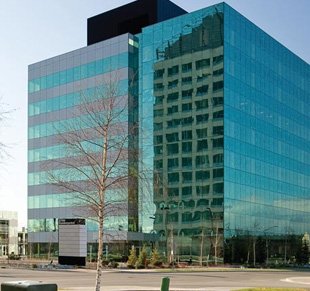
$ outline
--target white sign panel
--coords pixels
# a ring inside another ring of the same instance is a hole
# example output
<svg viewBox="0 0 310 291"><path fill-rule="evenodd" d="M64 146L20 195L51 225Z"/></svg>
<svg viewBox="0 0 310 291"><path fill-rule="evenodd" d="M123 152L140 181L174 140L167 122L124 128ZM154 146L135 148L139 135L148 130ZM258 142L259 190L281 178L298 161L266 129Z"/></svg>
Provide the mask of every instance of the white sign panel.
<svg viewBox="0 0 310 291"><path fill-rule="evenodd" d="M64 257L87 257L87 231L86 226L85 219L59 219L59 256Z"/></svg>

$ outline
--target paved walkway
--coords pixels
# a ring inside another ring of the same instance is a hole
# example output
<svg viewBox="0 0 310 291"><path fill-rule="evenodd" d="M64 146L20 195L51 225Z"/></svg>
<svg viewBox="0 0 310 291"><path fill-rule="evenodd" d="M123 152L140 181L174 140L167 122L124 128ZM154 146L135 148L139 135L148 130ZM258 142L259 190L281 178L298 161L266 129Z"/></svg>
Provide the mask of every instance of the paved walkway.
<svg viewBox="0 0 310 291"><path fill-rule="evenodd" d="M102 286L101 290L104 291L160 291L160 286L159 288L155 288L139 286ZM236 290L244 288L245 287L235 287L231 288L225 287L208 287L206 288L171 288L168 290L173 291L229 291ZM59 291L94 291L94 286L93 288L89 287L81 287L77 288L68 288L63 289L61 288L57 290Z"/></svg>

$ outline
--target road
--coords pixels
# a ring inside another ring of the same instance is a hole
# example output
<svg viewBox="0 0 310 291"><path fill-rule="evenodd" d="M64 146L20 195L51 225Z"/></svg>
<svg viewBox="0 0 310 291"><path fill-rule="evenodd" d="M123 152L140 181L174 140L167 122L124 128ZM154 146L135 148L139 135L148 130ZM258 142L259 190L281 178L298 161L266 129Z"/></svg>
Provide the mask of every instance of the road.
<svg viewBox="0 0 310 291"><path fill-rule="evenodd" d="M138 271L112 270L103 272L103 282L104 290L159 290L162 277L170 277L170 290L232 290L238 287L291 287L310 288L310 272L284 271L218 271L196 272L186 272L162 273L146 271ZM0 283L12 281L28 280L41 281L48 283L56 283L59 290L94 290L95 271L91 270L78 269L74 270L54 270L52 271L42 270L14 269L4 268L0 268Z"/></svg>

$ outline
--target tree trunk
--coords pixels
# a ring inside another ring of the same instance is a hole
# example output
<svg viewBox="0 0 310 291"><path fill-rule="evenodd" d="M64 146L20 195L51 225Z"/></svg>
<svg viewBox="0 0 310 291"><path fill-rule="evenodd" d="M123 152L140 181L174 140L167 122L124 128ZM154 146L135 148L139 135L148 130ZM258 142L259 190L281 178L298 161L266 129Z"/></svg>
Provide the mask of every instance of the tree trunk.
<svg viewBox="0 0 310 291"><path fill-rule="evenodd" d="M98 250L97 257L96 276L96 282L95 291L100 291L101 282L102 268L102 262L103 244L103 216L102 211L101 211L99 219L98 241Z"/></svg>
<svg viewBox="0 0 310 291"><path fill-rule="evenodd" d="M255 268L256 262L256 242L254 237L253 244L253 264Z"/></svg>
<svg viewBox="0 0 310 291"><path fill-rule="evenodd" d="M107 129L105 129L103 135L103 142L102 159L101 164L102 168L100 180L99 197L100 203L98 209L99 228L98 233L98 250L97 257L96 280L96 286L95 291L100 291L101 281L102 269L102 265L103 243L103 226L104 218L105 196L105 180L106 176L107 154L108 143L107 134Z"/></svg>

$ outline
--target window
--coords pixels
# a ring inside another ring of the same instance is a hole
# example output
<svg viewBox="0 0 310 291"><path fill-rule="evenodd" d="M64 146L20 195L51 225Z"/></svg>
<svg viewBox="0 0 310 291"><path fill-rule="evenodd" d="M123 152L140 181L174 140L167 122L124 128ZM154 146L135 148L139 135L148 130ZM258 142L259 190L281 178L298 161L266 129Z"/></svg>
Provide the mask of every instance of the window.
<svg viewBox="0 0 310 291"><path fill-rule="evenodd" d="M202 74L198 76L197 77L197 82L201 82L206 81L211 74L207 73L209 74Z"/></svg>
<svg viewBox="0 0 310 291"><path fill-rule="evenodd" d="M188 72L192 70L192 63L186 63L188 64L183 64L182 67L182 72L184 73Z"/></svg>
<svg viewBox="0 0 310 291"><path fill-rule="evenodd" d="M217 194L223 194L224 192L224 183L216 183L214 184L213 185L213 192Z"/></svg>
<svg viewBox="0 0 310 291"><path fill-rule="evenodd" d="M219 82L214 82L213 85L213 92L223 89L224 82L222 81L217 81Z"/></svg>
<svg viewBox="0 0 310 291"><path fill-rule="evenodd" d="M201 129L196 129L196 132L197 138L206 138L208 133L207 128L203 128Z"/></svg>
<svg viewBox="0 0 310 291"><path fill-rule="evenodd" d="M162 146L155 146L154 149L154 154L157 155L162 154L162 150L163 150Z"/></svg>
<svg viewBox="0 0 310 291"><path fill-rule="evenodd" d="M182 145L182 152L184 153L188 153L192 151L192 142L183 142Z"/></svg>
<svg viewBox="0 0 310 291"><path fill-rule="evenodd" d="M222 109L221 111L215 112L213 114L213 119L222 119L224 116L224 112Z"/></svg>
<svg viewBox="0 0 310 291"><path fill-rule="evenodd" d="M223 156L223 154L217 154L213 156L213 163L216 164L222 164L224 159Z"/></svg>
<svg viewBox="0 0 310 291"><path fill-rule="evenodd" d="M201 59L203 60L196 61L196 69L198 70L203 68L211 66L210 65L210 59Z"/></svg>
<svg viewBox="0 0 310 291"><path fill-rule="evenodd" d="M168 89L171 89L177 87L178 83L178 80L177 79L169 82L168 83Z"/></svg>
<svg viewBox="0 0 310 291"><path fill-rule="evenodd" d="M179 70L179 66L177 65L175 66L174 66L170 68L168 68L168 76L172 76L173 75L178 74Z"/></svg>
<svg viewBox="0 0 310 291"><path fill-rule="evenodd" d="M214 107L217 106L223 105L223 97L213 97L212 99L212 103Z"/></svg>
<svg viewBox="0 0 310 291"><path fill-rule="evenodd" d="M199 201L198 199L197 206L197 207L202 206L204 207L209 206L209 200L207 199L200 199Z"/></svg>
<svg viewBox="0 0 310 291"><path fill-rule="evenodd" d="M160 123L154 123L154 131L160 130L163 129L163 125L160 121Z"/></svg>
<svg viewBox="0 0 310 291"><path fill-rule="evenodd" d="M205 140L198 140L197 143L197 152L204 151L208 149L208 143L207 139L203 139Z"/></svg>
<svg viewBox="0 0 310 291"><path fill-rule="evenodd" d="M159 135L158 136L154 136L154 144L162 144L163 140L163 136Z"/></svg>
<svg viewBox="0 0 310 291"><path fill-rule="evenodd" d="M192 116L184 118L182 120L182 125L188 125L192 124L193 120Z"/></svg>
<svg viewBox="0 0 310 291"><path fill-rule="evenodd" d="M224 139L223 138L219 138L217 139L213 139L213 148L223 148L224 143Z"/></svg>
<svg viewBox="0 0 310 291"><path fill-rule="evenodd" d="M196 181L207 180L210 178L210 171L198 171L194 174L196 175Z"/></svg>
<svg viewBox="0 0 310 291"><path fill-rule="evenodd" d="M164 116L163 115L163 109L155 109L154 112L154 117Z"/></svg>
<svg viewBox="0 0 310 291"><path fill-rule="evenodd" d="M200 156L196 156L196 167L206 166L209 165L209 159L208 155L202 155Z"/></svg>
<svg viewBox="0 0 310 291"><path fill-rule="evenodd" d="M214 126L213 129L213 135L223 135L224 131L224 130L223 126Z"/></svg>
<svg viewBox="0 0 310 291"><path fill-rule="evenodd" d="M192 195L192 187L190 186L185 186L187 187L182 187L182 196L188 196Z"/></svg>
<svg viewBox="0 0 310 291"><path fill-rule="evenodd" d="M182 99L187 99L192 98L193 89L188 89L190 90L183 90L182 93Z"/></svg>
<svg viewBox="0 0 310 291"><path fill-rule="evenodd" d="M184 85L192 83L192 77L183 77L182 80L182 85Z"/></svg>
<svg viewBox="0 0 310 291"><path fill-rule="evenodd" d="M182 140L191 140L192 138L192 131L190 130L186 130L188 131L182 131Z"/></svg>
<svg viewBox="0 0 310 291"><path fill-rule="evenodd" d="M172 114L178 112L178 105L175 105L171 107L168 107L168 114Z"/></svg>
<svg viewBox="0 0 310 291"><path fill-rule="evenodd" d="M209 194L210 186L208 185L204 185L206 186L196 186L196 194L199 196L205 195Z"/></svg>
<svg viewBox="0 0 310 291"><path fill-rule="evenodd" d="M166 134L166 138L167 142L174 142L179 141L179 136L178 138L179 134L177 133L173 133L169 134Z"/></svg>
<svg viewBox="0 0 310 291"><path fill-rule="evenodd" d="M178 92L174 92L176 93L172 93L168 94L167 98L167 102L172 102L178 99L179 95Z"/></svg>
<svg viewBox="0 0 310 291"><path fill-rule="evenodd" d="M159 69L158 71L157 69L154 73L154 79L162 78L164 74L165 70L163 69Z"/></svg>
<svg viewBox="0 0 310 291"><path fill-rule="evenodd" d="M167 126L168 128L175 127L179 126L180 125L182 120L180 119L174 119L170 121L167 121Z"/></svg>
<svg viewBox="0 0 310 291"><path fill-rule="evenodd" d="M158 160L156 161L155 159L154 164L154 166L156 170L162 169L163 167L163 160Z"/></svg>
<svg viewBox="0 0 310 291"><path fill-rule="evenodd" d="M168 183L175 183L179 182L179 173L168 173Z"/></svg>
<svg viewBox="0 0 310 291"><path fill-rule="evenodd" d="M164 85L161 83L155 83L154 85L154 89L155 93L156 91L160 91L164 89Z"/></svg>
<svg viewBox="0 0 310 291"><path fill-rule="evenodd" d="M174 158L172 159L168 159L168 169L176 168L180 165L179 164L178 158Z"/></svg>
<svg viewBox="0 0 310 291"><path fill-rule="evenodd" d="M184 208L194 208L195 206L195 201L191 199L192 200L186 201L181 201L184 203L182 203ZM192 190L191 186L190 188L189 186L190 190L191 192ZM185 187L183 188L187 188L189 187ZM189 193L188 195L190 195ZM183 196L183 193L182 194Z"/></svg>
<svg viewBox="0 0 310 291"><path fill-rule="evenodd" d="M167 150L168 154L177 154L179 151L179 147L178 143L173 143L175 144L168 144L167 146Z"/></svg>
<svg viewBox="0 0 310 291"><path fill-rule="evenodd" d="M192 167L192 158L190 157L186 157L182 158L182 167Z"/></svg>
<svg viewBox="0 0 310 291"><path fill-rule="evenodd" d="M192 172L182 172L182 178L183 182L191 182L192 180Z"/></svg>
<svg viewBox="0 0 310 291"><path fill-rule="evenodd" d="M213 178L223 178L224 174L224 169L222 168L218 169L214 169L213 172Z"/></svg>
<svg viewBox="0 0 310 291"><path fill-rule="evenodd" d="M223 55L221 55L213 57L213 65L216 65L222 62L223 62Z"/></svg>
<svg viewBox="0 0 310 291"><path fill-rule="evenodd" d="M168 191L168 196L171 197L175 197L179 196L179 188L170 188L169 186L167 193Z"/></svg>
<svg viewBox="0 0 310 291"><path fill-rule="evenodd" d="M223 204L223 198L213 198L212 203L211 201L211 206L222 206Z"/></svg>
<svg viewBox="0 0 310 291"><path fill-rule="evenodd" d="M157 105L158 104L162 104L164 99L164 96L156 96L155 99L155 104Z"/></svg>
<svg viewBox="0 0 310 291"><path fill-rule="evenodd" d="M187 104L182 104L182 112L191 111L192 109L192 103L185 103Z"/></svg>
<svg viewBox="0 0 310 291"><path fill-rule="evenodd" d="M213 71L213 76L217 76L222 75L224 71L222 67L221 69L220 69Z"/></svg>
<svg viewBox="0 0 310 291"><path fill-rule="evenodd" d="M182 213L182 221L183 223L187 223L191 222L192 218L192 213L190 212L184 212L186 213ZM192 234L192 229L187 230L187 229L183 232L187 235L192 235L193 233Z"/></svg>
<svg viewBox="0 0 310 291"><path fill-rule="evenodd" d="M196 94L197 96L201 96L208 93L208 85L204 85L202 86L197 88L197 92Z"/></svg>
<svg viewBox="0 0 310 291"><path fill-rule="evenodd" d="M199 110L203 109L208 108L208 100L206 99L203 100L195 101L196 109Z"/></svg>
<svg viewBox="0 0 310 291"><path fill-rule="evenodd" d="M167 216L167 220L168 224L170 222L178 222L178 213L169 213Z"/></svg>
<svg viewBox="0 0 310 291"><path fill-rule="evenodd" d="M209 115L207 114L200 114L202 115L197 115L196 118L196 122L197 124L207 122L209 118Z"/></svg>

